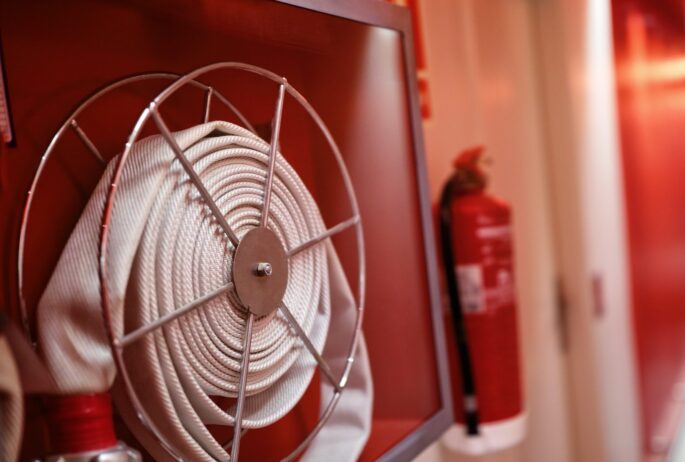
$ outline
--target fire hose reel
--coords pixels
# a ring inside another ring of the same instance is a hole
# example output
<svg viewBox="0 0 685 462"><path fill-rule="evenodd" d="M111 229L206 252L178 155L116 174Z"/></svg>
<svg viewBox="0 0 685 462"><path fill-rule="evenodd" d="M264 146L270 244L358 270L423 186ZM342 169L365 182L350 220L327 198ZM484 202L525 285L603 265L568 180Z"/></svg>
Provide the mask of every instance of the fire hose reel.
<svg viewBox="0 0 685 462"><path fill-rule="evenodd" d="M214 63L179 77L172 74L145 74L122 79L93 94L70 115L54 137L42 159L30 192L40 183L45 164L68 130L74 131L95 157L102 158L96 143L77 123L82 112L104 95L145 80L173 80L144 110L127 140L122 140L123 152L109 162L61 256L39 304L37 342L55 382L55 394L47 400L55 429L52 462L139 460L137 453L117 442L112 425L110 395L127 426L148 453L160 460L239 461L241 439L246 432L269 426L293 409L305 392L318 368L321 375L319 421L297 448L280 459L353 461L358 457L369 435L372 398L371 376L361 328L365 273L364 248L359 208L343 158L326 125L306 99L281 76L247 63ZM285 100L299 104L322 132L341 175L352 216L332 226L325 225L315 199L277 148ZM272 82L277 95L269 143L258 136L247 118L214 87L201 83L206 73L239 72ZM171 131L161 111L179 90L192 87L205 101L204 121L183 130ZM330 238L346 231L355 233L358 268L353 291ZM22 224L19 251L19 291L22 295L23 253L33 194L29 194ZM211 102L222 104L240 120L240 124L211 120ZM23 324L29 326L29 314L22 296ZM142 138L151 125L157 134ZM106 124L107 114L100 114L100 123ZM217 433L216 426L233 430ZM346 451L333 451L343 443Z"/></svg>

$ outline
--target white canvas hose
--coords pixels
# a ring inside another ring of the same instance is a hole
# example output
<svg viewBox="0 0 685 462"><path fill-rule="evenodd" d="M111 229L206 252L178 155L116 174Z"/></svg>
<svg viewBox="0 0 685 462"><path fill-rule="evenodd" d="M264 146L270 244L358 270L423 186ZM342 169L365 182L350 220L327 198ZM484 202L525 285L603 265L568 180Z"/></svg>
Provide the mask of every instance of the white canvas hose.
<svg viewBox="0 0 685 462"><path fill-rule="evenodd" d="M157 135L138 142L131 153L122 176L110 226L108 270L115 328L121 337L229 283L234 249L164 139ZM163 439L171 442L185 460L228 460L228 454L206 429L205 424L233 425L234 406L216 400L237 397L246 314L232 290L129 345L124 355L131 381L148 415L154 418ZM45 358L61 393L92 393L110 389L116 372L103 326L97 268L100 218L114 163L110 163L64 250L38 308L39 341ZM259 225L270 146L247 130L229 123L213 122L176 133L174 137L238 238ZM290 257L288 283L284 301L314 346L338 376L344 366L355 320L355 302L332 246L326 242ZM278 310L254 321L243 421L243 428L260 428L275 422L295 406L305 391L316 368L316 362ZM355 461L367 439L370 426L372 391L366 350L361 339L348 384L331 419L305 455L305 459L320 460L319 456L343 444L346 450L328 460ZM275 169L268 226L288 250L326 230L317 207L300 178L279 153ZM163 459L160 443L142 432L125 399L120 398L124 417L152 454ZM335 390L322 376L322 410L327 405Z"/></svg>

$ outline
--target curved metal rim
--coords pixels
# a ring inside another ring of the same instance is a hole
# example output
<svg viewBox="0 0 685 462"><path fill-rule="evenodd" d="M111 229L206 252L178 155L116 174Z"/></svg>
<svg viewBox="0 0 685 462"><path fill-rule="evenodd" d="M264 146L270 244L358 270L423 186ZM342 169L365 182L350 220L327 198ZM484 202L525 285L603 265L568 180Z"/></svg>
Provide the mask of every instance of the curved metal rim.
<svg viewBox="0 0 685 462"><path fill-rule="evenodd" d="M162 444L177 460L182 460L172 442L165 441L157 427L143 407L127 372L123 356L122 337L116 337L109 298L109 289L107 273L107 258L109 247L109 229L118 186L126 161L146 122L153 116L158 127L164 134L158 118L157 108L175 92L201 75L214 71L231 69L252 73L279 84L279 102L281 106L275 118L274 131L277 140L284 91L297 101L306 111L324 135L335 158L342 177L354 217L355 234L358 252L358 275L356 319L345 366L330 402L323 411L315 427L296 449L282 460L289 461L301 454L329 419L347 383L360 337L364 308L366 270L362 224L357 200L348 171L336 142L322 119L308 101L281 76L260 67L238 62L221 62L199 68L184 75L167 87L152 101L140 116L127 140L124 151L117 161L108 192L102 217L99 253L99 270L102 306L109 340L116 366L125 384L130 399L140 421ZM235 430L234 441L240 442L241 404L239 398ZM251 338L251 315L247 316L246 339ZM264 203L268 213L268 189Z"/></svg>
<svg viewBox="0 0 685 462"><path fill-rule="evenodd" d="M37 341L30 328L28 309L24 292L24 251L26 244L26 235L35 191L41 181L44 169L53 152L68 129L73 126L77 117L94 102L112 91L140 81L159 79L175 80L182 76L178 74L165 72L148 72L150 73L135 74L119 79L100 88L81 101L76 108L65 120L53 136L47 148L41 157L27 194L22 213L19 235L17 257L17 291L22 325L26 335L35 347ZM194 80L188 83L207 92L208 96L216 97L220 101L241 120L250 131L255 132L254 128L238 109L226 98L212 87Z"/></svg>

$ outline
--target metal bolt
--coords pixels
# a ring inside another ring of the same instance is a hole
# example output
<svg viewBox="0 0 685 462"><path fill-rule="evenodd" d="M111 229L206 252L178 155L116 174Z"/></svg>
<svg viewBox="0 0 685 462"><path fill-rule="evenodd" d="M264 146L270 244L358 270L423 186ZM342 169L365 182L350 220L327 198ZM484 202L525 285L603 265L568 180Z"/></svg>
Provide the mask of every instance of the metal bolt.
<svg viewBox="0 0 685 462"><path fill-rule="evenodd" d="M268 276L272 274L273 270L272 266L270 263L266 262L261 262L257 264L256 270L256 274L261 277Z"/></svg>

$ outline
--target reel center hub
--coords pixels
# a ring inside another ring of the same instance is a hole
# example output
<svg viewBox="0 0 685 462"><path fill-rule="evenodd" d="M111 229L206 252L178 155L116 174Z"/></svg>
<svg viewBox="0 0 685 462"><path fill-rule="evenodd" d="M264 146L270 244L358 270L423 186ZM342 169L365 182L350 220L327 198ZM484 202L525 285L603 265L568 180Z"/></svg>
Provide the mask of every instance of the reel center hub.
<svg viewBox="0 0 685 462"><path fill-rule="evenodd" d="M245 308L257 316L264 316L277 309L284 296L288 280L288 262L286 252L281 242L274 232L264 227L257 227L245 234L235 251L232 270L233 281L237 294Z"/></svg>

